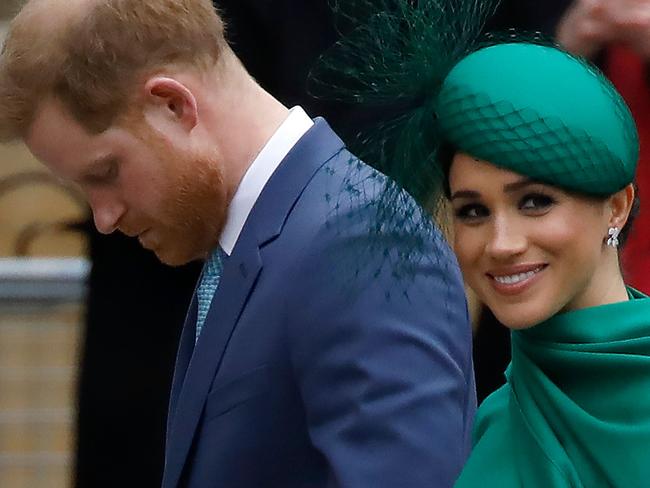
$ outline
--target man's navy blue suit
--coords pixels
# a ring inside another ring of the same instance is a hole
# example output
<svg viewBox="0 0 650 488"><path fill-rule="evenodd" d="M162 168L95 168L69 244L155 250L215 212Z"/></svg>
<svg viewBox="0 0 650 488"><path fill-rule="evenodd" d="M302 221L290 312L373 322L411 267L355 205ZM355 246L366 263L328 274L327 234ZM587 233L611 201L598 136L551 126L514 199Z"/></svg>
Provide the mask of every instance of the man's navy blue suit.
<svg viewBox="0 0 650 488"><path fill-rule="evenodd" d="M348 183L352 171L356 181L376 181L376 172L354 159L323 119L317 119L271 177L253 208L231 255L225 260L223 274L200 337L195 347L196 296L189 310L180 345L170 403L163 487L224 488L360 487L364 488L451 487L468 455L475 400L471 353L471 334L460 273L453 254L437 231L434 237L413 235L413 230L395 223L377 234L370 232L379 185L368 185L365 195Z"/></svg>

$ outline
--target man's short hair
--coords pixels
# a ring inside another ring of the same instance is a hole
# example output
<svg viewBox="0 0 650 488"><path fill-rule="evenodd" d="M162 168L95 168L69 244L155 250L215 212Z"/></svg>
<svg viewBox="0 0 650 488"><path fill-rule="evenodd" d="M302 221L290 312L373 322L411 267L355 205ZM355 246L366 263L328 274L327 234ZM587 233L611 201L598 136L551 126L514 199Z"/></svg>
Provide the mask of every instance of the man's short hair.
<svg viewBox="0 0 650 488"><path fill-rule="evenodd" d="M30 0L12 22L0 58L0 141L10 141L24 138L43 99L54 96L59 99L77 121L91 133L101 133L125 113L139 78L171 66L189 67L207 70L217 64L227 46L224 36L224 25L210 0L78 0L74 2L55 0ZM71 9L77 9L76 15L61 14L60 9ZM48 23L48 9L54 18Z"/></svg>

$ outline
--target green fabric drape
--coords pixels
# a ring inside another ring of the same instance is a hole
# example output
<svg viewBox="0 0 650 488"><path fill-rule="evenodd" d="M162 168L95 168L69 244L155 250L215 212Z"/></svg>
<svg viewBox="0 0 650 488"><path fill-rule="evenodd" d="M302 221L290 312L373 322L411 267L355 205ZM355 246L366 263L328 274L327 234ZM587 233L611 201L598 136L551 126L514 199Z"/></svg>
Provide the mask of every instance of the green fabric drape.
<svg viewBox="0 0 650 488"><path fill-rule="evenodd" d="M512 333L512 361L506 373L508 383L488 397L480 407L475 426L475 446L469 461L455 487L514 487L537 488L562 487L650 487L650 298L629 288L630 301L578 310L557 315L533 328Z"/></svg>

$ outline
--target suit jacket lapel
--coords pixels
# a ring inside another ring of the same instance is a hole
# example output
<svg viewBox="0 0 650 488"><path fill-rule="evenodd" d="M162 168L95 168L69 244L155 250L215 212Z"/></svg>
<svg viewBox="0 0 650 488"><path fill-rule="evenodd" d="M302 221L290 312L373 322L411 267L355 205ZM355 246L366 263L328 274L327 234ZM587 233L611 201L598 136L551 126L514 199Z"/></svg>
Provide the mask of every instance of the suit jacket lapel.
<svg viewBox="0 0 650 488"><path fill-rule="evenodd" d="M201 416L206 399L228 343L239 317L263 267L259 249L262 245L279 235L291 209L311 178L321 166L342 150L343 144L323 119L317 119L314 126L292 150L270 179L255 205L243 229L231 256L225 262L220 285L214 297L199 342L194 346L196 311L196 295L193 299L183 332L174 378L168 423L166 462L163 487L170 488L177 486Z"/></svg>
<svg viewBox="0 0 650 488"><path fill-rule="evenodd" d="M224 266L220 285L213 299L206 319L204 328L191 356L183 381L179 378L175 378L175 382L182 381L177 401L173 402L168 434L167 459L163 483L163 487L174 487L178 483L199 422L208 393L221 361L227 344L248 296L262 268L259 251L254 240L250 240L228 259ZM186 326L183 334L186 341L181 347L191 340L193 346L195 327Z"/></svg>
<svg viewBox="0 0 650 488"><path fill-rule="evenodd" d="M172 421L174 417L179 396L193 352L195 344L195 337L198 303L195 289L186 317L183 328L179 344L173 377L172 386L168 410L167 427L167 445L169 442L169 434L171 430ZM199 283L201 278L199 276Z"/></svg>

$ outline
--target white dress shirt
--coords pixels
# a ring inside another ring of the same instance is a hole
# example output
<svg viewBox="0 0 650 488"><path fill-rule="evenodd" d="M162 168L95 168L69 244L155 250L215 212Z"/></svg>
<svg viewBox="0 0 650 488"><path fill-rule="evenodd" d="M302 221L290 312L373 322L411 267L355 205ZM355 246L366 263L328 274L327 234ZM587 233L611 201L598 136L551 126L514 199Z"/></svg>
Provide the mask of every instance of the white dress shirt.
<svg viewBox="0 0 650 488"><path fill-rule="evenodd" d="M227 211L226 222L219 240L220 246L227 255L231 254L247 219L253 207L272 175L286 156L304 134L313 126L313 122L301 107L297 106L290 110L288 116L262 149L245 174L240 183Z"/></svg>

